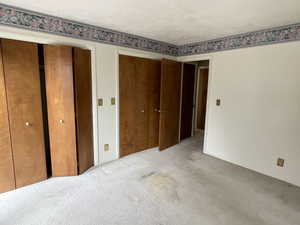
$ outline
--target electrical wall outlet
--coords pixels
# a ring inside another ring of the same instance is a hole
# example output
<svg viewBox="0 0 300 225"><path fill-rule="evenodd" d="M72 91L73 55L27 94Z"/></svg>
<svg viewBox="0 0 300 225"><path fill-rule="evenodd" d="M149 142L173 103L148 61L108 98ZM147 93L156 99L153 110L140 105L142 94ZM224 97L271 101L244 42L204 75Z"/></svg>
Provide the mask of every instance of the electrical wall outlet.
<svg viewBox="0 0 300 225"><path fill-rule="evenodd" d="M104 151L109 151L109 144L105 144L104 147Z"/></svg>
<svg viewBox="0 0 300 225"><path fill-rule="evenodd" d="M285 160L281 158L278 158L277 162L277 166L280 167L284 167L284 162Z"/></svg>
<svg viewBox="0 0 300 225"><path fill-rule="evenodd" d="M216 105L219 106L221 105L221 100L219 99L216 100Z"/></svg>

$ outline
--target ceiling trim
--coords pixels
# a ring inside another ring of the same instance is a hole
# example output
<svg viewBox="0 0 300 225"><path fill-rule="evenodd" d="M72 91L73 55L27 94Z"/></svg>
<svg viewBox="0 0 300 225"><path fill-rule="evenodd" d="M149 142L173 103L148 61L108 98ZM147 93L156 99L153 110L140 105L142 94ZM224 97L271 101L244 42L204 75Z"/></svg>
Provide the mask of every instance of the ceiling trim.
<svg viewBox="0 0 300 225"><path fill-rule="evenodd" d="M251 47L263 45L268 45L273 44L300 40L300 23L290 25L278 27L257 31L220 38L217 39L188 44L179 46L178 56L185 56L192 55L209 53L214 52L228 50Z"/></svg>
<svg viewBox="0 0 300 225"><path fill-rule="evenodd" d="M167 55L178 56L178 47L175 45L139 36L117 31L73 21L36 12L8 5L0 4L0 24L29 30L33 31L44 32L52 34L87 40L92 41L109 44L125 47L143 50Z"/></svg>
<svg viewBox="0 0 300 225"><path fill-rule="evenodd" d="M39 32L43 32L57 35L92 41L108 44L131 48L158 53L174 56L184 56L209 53L219 51L273 44L300 40L300 23L241 34L205 41L182 45L178 46L164 42L126 33L86 24L53 16L16 7L0 4L0 24Z"/></svg>

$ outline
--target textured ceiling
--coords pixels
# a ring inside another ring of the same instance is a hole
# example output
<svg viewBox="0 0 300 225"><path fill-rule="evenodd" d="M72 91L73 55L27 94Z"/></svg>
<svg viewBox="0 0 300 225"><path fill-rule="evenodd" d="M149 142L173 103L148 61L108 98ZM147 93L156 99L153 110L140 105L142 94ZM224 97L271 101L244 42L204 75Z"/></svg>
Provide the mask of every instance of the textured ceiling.
<svg viewBox="0 0 300 225"><path fill-rule="evenodd" d="M194 42L213 39L236 34L300 22L300 0L204 0L153 0L149 1L137 0L111 0L107 1L93 0L86 0L82 1L72 0L0 0L0 2L6 4L61 17L77 21L146 37L179 45Z"/></svg>

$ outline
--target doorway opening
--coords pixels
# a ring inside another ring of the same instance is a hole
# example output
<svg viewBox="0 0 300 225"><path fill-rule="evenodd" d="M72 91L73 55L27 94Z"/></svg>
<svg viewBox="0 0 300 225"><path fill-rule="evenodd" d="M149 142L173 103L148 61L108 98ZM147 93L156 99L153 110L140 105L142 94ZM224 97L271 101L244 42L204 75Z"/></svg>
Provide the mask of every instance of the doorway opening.
<svg viewBox="0 0 300 225"><path fill-rule="evenodd" d="M205 124L206 119L207 97L208 87L209 65L209 60L203 60L199 61L187 62L183 64L182 85L181 115L180 138L180 142L188 138L192 138L203 147L204 142Z"/></svg>

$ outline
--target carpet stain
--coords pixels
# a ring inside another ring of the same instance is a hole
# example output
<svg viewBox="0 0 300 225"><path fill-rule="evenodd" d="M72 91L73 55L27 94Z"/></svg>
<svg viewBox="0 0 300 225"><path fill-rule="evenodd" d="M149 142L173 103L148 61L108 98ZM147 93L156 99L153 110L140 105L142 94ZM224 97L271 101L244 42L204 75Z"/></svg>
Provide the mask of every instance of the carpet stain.
<svg viewBox="0 0 300 225"><path fill-rule="evenodd" d="M193 152L189 157L188 159L191 161L194 161L192 162L200 160L202 157L201 153L195 152Z"/></svg>
<svg viewBox="0 0 300 225"><path fill-rule="evenodd" d="M145 174L141 176L141 180L145 179L157 173L154 171L151 172L146 174Z"/></svg>
<svg viewBox="0 0 300 225"><path fill-rule="evenodd" d="M180 200L177 190L178 185L175 179L170 176L167 174L162 173L158 172L152 172L141 177L144 178L141 180L145 186L148 192L154 195L154 197L158 198L162 200L170 201L175 202Z"/></svg>

